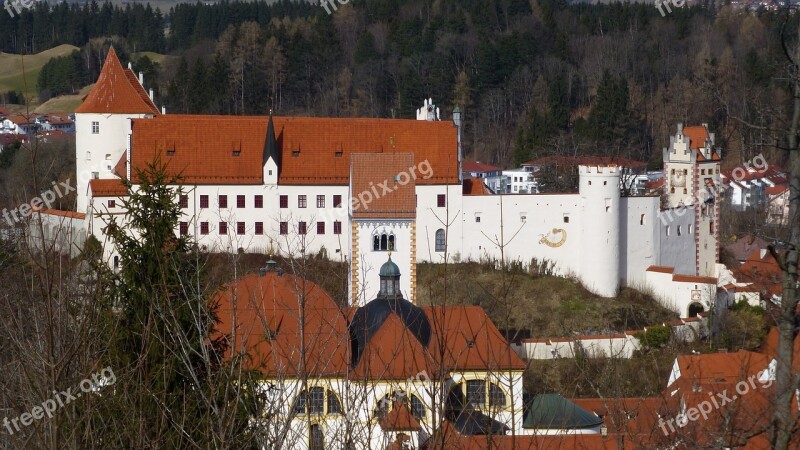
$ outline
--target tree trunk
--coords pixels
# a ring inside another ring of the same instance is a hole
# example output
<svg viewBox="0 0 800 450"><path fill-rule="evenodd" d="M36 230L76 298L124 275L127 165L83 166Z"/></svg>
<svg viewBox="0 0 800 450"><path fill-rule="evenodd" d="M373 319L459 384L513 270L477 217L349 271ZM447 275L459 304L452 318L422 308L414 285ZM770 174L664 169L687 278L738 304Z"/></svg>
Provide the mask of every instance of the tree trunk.
<svg viewBox="0 0 800 450"><path fill-rule="evenodd" d="M774 414L773 449L784 450L788 448L793 426L795 422L791 407L792 396L798 387L797 379L792 370L793 360L793 347L797 318L798 249L800 251L800 151L798 147L798 128L800 124L800 74L800 45L796 46L792 69L793 89L793 112L787 137L787 141L790 161L790 197L789 220L790 234L788 250L784 255L779 255L771 248L772 252L780 264L783 273L782 280L783 289L780 315L778 319L779 337L777 353L776 384L776 402Z"/></svg>

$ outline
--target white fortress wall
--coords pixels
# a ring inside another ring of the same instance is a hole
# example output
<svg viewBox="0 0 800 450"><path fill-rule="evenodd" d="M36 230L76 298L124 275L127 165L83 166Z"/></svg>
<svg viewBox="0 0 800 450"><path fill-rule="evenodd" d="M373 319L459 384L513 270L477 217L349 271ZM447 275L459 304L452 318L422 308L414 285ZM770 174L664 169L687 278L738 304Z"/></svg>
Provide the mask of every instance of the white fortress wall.
<svg viewBox="0 0 800 450"><path fill-rule="evenodd" d="M696 251L695 206L663 210L659 212L657 221L653 227L656 233L659 256L656 265L660 266L673 267L675 274L696 275Z"/></svg>
<svg viewBox="0 0 800 450"><path fill-rule="evenodd" d="M644 286L646 268L652 265L658 265L659 256L658 239L656 235L659 206L659 197L623 197L619 200L621 205L620 212L620 253L621 257L620 268L621 283L634 288Z"/></svg>
<svg viewBox="0 0 800 450"><path fill-rule="evenodd" d="M504 255L507 260L518 260L527 265L533 257L540 261L547 260L556 264L556 272L561 275L577 274L579 267L578 262L581 221L577 194L517 194L513 195L496 195L464 196L462 259L478 260L486 257L499 259L501 254L498 244L501 240L506 243Z"/></svg>

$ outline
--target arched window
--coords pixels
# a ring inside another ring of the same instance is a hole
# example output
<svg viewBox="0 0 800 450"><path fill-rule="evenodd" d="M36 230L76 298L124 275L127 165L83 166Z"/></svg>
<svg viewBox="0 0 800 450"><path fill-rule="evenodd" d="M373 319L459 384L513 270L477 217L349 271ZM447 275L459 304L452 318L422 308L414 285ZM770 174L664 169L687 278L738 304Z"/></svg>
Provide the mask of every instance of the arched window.
<svg viewBox="0 0 800 450"><path fill-rule="evenodd" d="M645 223L645 214L641 214L640 217L640 225L644 225Z"/></svg>
<svg viewBox="0 0 800 450"><path fill-rule="evenodd" d="M507 401L506 394L500 386L494 383L481 380L468 380L464 383L459 384L454 387L455 393L451 393L450 397L453 399L459 399L465 405L470 405L478 409L482 409L503 408L507 406ZM456 407L458 405L450 405Z"/></svg>
<svg viewBox="0 0 800 450"><path fill-rule="evenodd" d="M324 435L320 424L311 424L309 430L309 450L324 450Z"/></svg>
<svg viewBox="0 0 800 450"><path fill-rule="evenodd" d="M377 232L373 236L373 251L391 251L395 250L396 246L396 242L394 233L384 231L382 232Z"/></svg>
<svg viewBox="0 0 800 450"><path fill-rule="evenodd" d="M412 415L419 420L425 420L426 414L426 407L420 398L413 394L409 394L401 390L397 390L389 394L384 395L382 399L378 401L374 411L374 418L379 419L384 417L393 409L395 402L404 402L409 409Z"/></svg>
<svg viewBox="0 0 800 450"><path fill-rule="evenodd" d="M341 414L342 410L341 403L338 397L333 391L324 389L323 387L311 387L306 391L302 391L295 399L292 409L292 413L296 415L304 415L308 414L312 415Z"/></svg>
<svg viewBox="0 0 800 450"><path fill-rule="evenodd" d="M444 252L446 245L446 237L444 229L438 229L435 233L435 252Z"/></svg>
<svg viewBox="0 0 800 450"><path fill-rule="evenodd" d="M682 235L682 229L681 225L678 225L677 228L677 235L680 236Z"/></svg>
<svg viewBox="0 0 800 450"><path fill-rule="evenodd" d="M670 227L668 224L665 228L666 232L666 236L670 236Z"/></svg>

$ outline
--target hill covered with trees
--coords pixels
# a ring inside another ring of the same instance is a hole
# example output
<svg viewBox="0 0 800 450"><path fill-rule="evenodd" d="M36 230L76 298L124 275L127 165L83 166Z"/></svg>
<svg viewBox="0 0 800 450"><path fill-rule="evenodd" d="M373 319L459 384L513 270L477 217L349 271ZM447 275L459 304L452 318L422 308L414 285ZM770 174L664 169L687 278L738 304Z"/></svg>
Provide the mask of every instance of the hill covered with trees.
<svg viewBox="0 0 800 450"><path fill-rule="evenodd" d="M164 13L140 4L119 7L93 2L85 6L40 4L16 17L0 16L0 40L5 51L31 53L64 42L81 47L82 70L74 73L74 60L60 62L61 72L95 79L111 41L123 58L134 52L150 51L178 56L159 65L145 57L133 62L170 113L268 114L355 117L412 117L424 98L432 97L447 119L456 104L465 111L465 148L468 157L503 166L550 154L602 154L621 155L660 164L661 150L678 123L708 123L732 163L751 158L778 137L747 131L739 124L773 125L782 112L772 106L785 103L790 89L782 72L786 63L781 48L781 31L792 42L798 17L782 12L751 12L713 4L675 9L664 17L650 4L577 5L557 0L354 0L329 14L317 4L284 0L271 5L264 2L233 2L181 4ZM64 81L50 79L39 86L60 93Z"/></svg>

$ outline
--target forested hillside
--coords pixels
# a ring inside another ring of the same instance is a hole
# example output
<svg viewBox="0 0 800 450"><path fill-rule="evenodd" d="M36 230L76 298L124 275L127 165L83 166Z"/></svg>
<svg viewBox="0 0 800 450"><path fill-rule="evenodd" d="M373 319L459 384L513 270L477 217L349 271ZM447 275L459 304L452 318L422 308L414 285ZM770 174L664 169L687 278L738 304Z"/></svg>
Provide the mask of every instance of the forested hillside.
<svg viewBox="0 0 800 450"><path fill-rule="evenodd" d="M676 8L664 17L650 4L586 5L544 0L354 0L329 15L321 6L304 2L184 4L163 13L141 4L120 8L94 2L85 7L59 4L49 14L43 2L13 19L0 14L0 38L5 52L32 53L64 42L81 47L84 70L70 72L78 78L95 79L111 40L124 59L133 52L149 51L179 56L159 65L147 59L133 61L171 113L265 114L388 117L412 118L424 98L432 97L447 119L456 104L465 111L467 157L504 166L547 154L619 154L659 164L662 148L678 122L709 123L731 164L758 153L777 137L745 131L740 123L773 124L783 113L772 106L787 104L786 61L781 49L781 30L796 30L797 17L777 12L751 13L726 6ZM39 86L55 94L73 86L52 78ZM61 63L74 68L71 57Z"/></svg>

